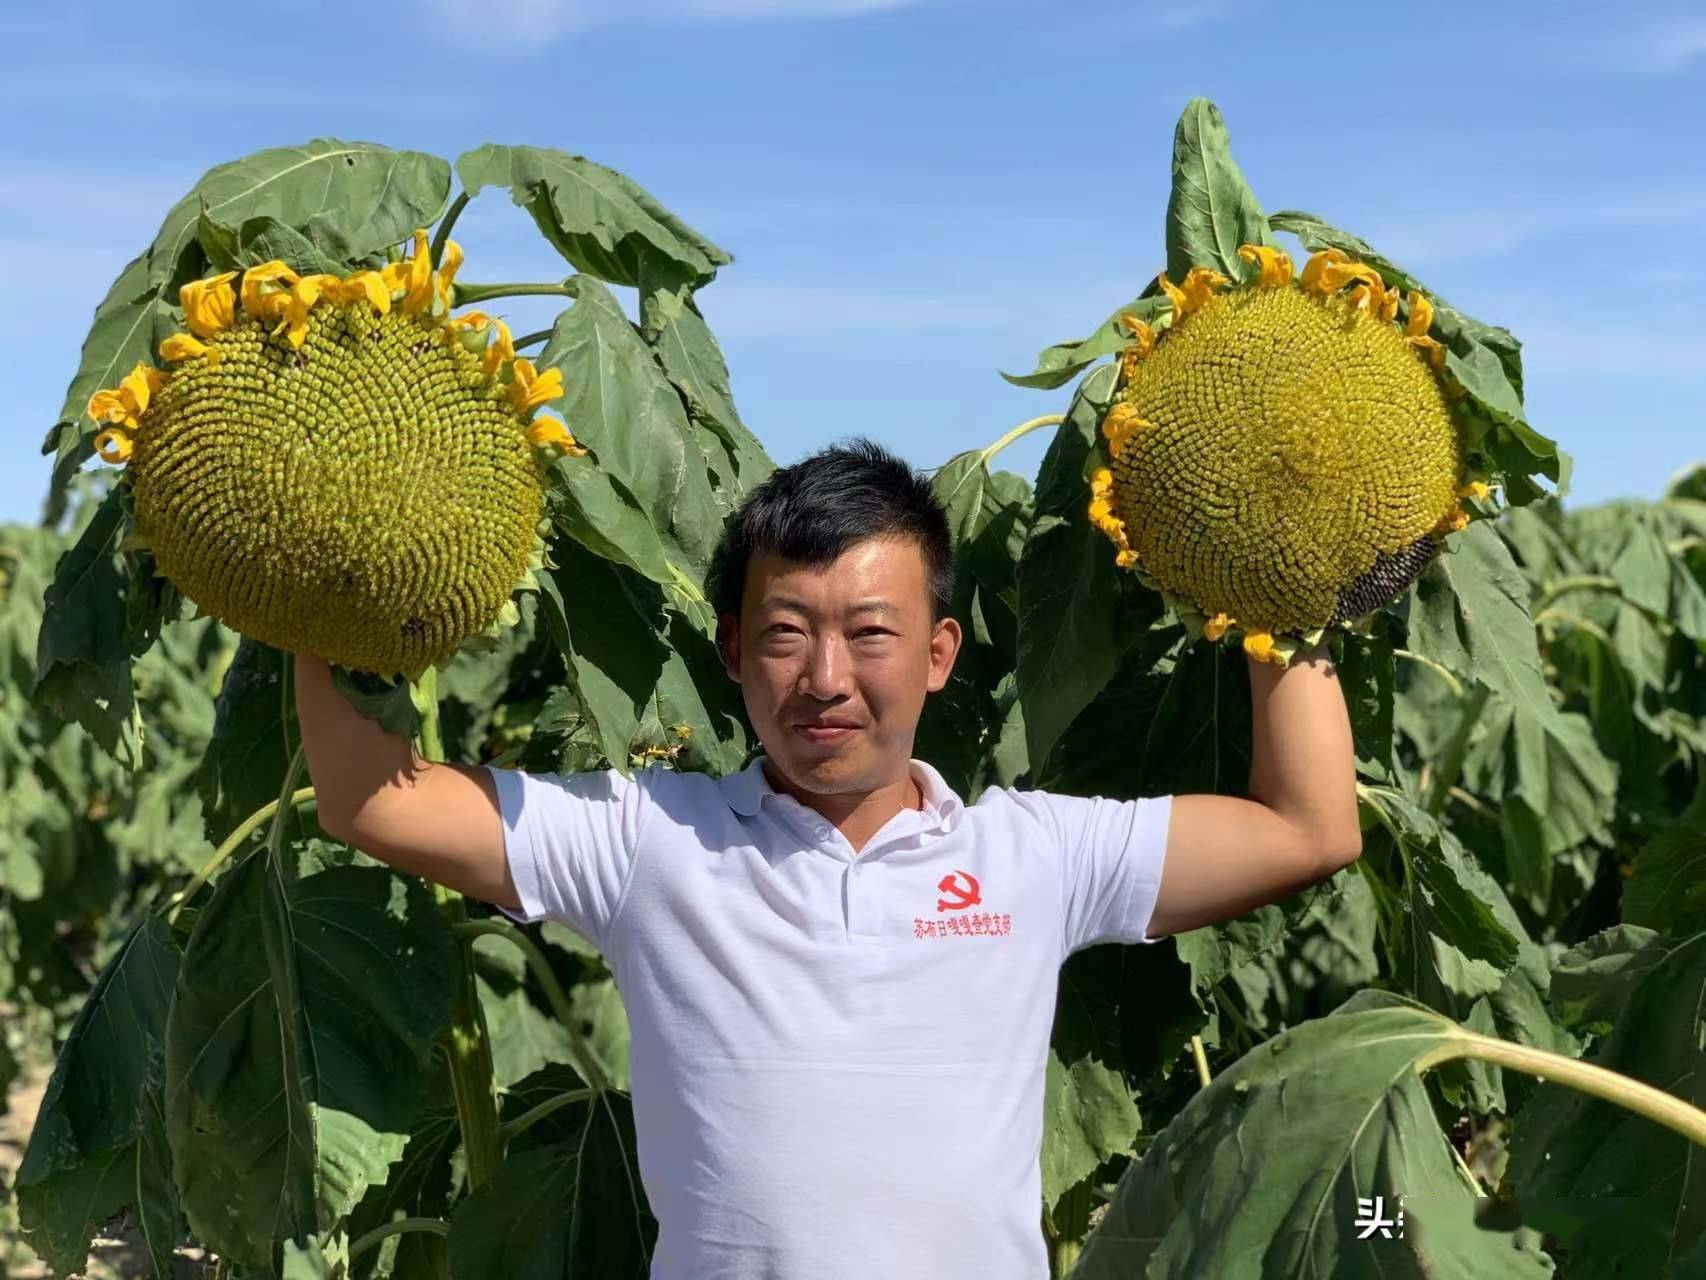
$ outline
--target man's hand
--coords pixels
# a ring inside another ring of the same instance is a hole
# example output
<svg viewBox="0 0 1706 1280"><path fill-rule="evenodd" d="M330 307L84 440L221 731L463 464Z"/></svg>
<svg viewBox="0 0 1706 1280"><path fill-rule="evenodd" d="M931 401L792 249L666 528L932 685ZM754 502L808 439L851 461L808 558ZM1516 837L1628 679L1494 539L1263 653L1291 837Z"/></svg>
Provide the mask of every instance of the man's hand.
<svg viewBox="0 0 1706 1280"><path fill-rule="evenodd" d="M1332 662L1324 647L1299 653L1286 668L1250 661L1253 711L1252 756L1248 798L1207 795L1174 796L1162 881L1148 934L1153 938L1237 917L1291 895L1353 863L1363 849L1357 811L1354 751L1349 716Z"/></svg>

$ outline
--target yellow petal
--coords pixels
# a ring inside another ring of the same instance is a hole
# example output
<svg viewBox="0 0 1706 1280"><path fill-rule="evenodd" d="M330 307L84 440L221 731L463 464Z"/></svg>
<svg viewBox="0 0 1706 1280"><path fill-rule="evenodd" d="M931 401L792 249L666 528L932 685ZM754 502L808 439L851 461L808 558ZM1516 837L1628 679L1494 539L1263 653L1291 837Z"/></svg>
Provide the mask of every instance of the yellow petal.
<svg viewBox="0 0 1706 1280"><path fill-rule="evenodd" d="M300 348L305 341L310 313L328 287L337 287L343 282L334 275L318 274L300 278L291 288L282 323L287 340L293 348Z"/></svg>
<svg viewBox="0 0 1706 1280"><path fill-rule="evenodd" d="M1149 324L1127 313L1120 316L1120 323L1132 335L1133 343L1127 349L1136 348L1136 358L1146 358L1152 351L1156 341L1156 334Z"/></svg>
<svg viewBox="0 0 1706 1280"><path fill-rule="evenodd" d="M473 310L449 319L448 323L451 328L460 330L481 331L488 327L491 322L487 314L478 310Z"/></svg>
<svg viewBox="0 0 1706 1280"><path fill-rule="evenodd" d="M1228 614L1221 612L1215 614L1204 623L1203 634L1206 639L1212 642L1220 640L1232 624L1232 620Z"/></svg>
<svg viewBox="0 0 1706 1280"><path fill-rule="evenodd" d="M1432 327L1434 311L1431 301L1419 292L1413 291L1409 294L1410 313L1404 332L1405 337L1418 337L1426 335Z"/></svg>
<svg viewBox="0 0 1706 1280"><path fill-rule="evenodd" d="M1283 665L1284 657L1276 651L1273 635L1266 631L1251 631L1246 634L1243 643L1244 651L1249 657L1258 661Z"/></svg>
<svg viewBox="0 0 1706 1280"><path fill-rule="evenodd" d="M484 372L489 376L495 376L501 369L504 364L515 360L515 350L510 330L502 320L492 319L490 323L494 333L488 345L482 366Z"/></svg>
<svg viewBox="0 0 1706 1280"><path fill-rule="evenodd" d="M563 395L562 375L560 370L553 368L542 374L537 373L531 361L524 359L516 359L513 366L514 378L510 388L510 400L520 412L527 412Z"/></svg>
<svg viewBox="0 0 1706 1280"><path fill-rule="evenodd" d="M406 264L407 272L402 308L408 314L418 314L431 311L435 296L434 280L427 234L424 230L415 230L414 235L414 253Z"/></svg>
<svg viewBox="0 0 1706 1280"><path fill-rule="evenodd" d="M587 450L576 441L563 422L546 414L534 419L527 429L528 440L538 447L555 447L568 456L579 457L586 456Z"/></svg>
<svg viewBox="0 0 1706 1280"><path fill-rule="evenodd" d="M1110 454L1115 458L1119 457L1132 434L1150 425L1129 402L1119 401L1110 408L1103 421L1101 430L1108 444Z"/></svg>
<svg viewBox="0 0 1706 1280"><path fill-rule="evenodd" d="M1489 485L1481 481L1472 481L1461 487L1456 494L1460 498L1468 498L1480 501L1484 501L1490 498L1492 490Z"/></svg>
<svg viewBox="0 0 1706 1280"><path fill-rule="evenodd" d="M1328 267L1348 263L1348 256L1342 251L1335 249L1326 249L1313 254L1306 263L1300 278L1300 285L1308 292L1325 292L1322 282L1324 274Z"/></svg>
<svg viewBox="0 0 1706 1280"><path fill-rule="evenodd" d="M1257 287L1270 288L1282 286L1292 280L1293 266L1290 256L1282 251L1268 246L1244 245L1238 249L1238 256L1243 260L1258 266Z"/></svg>
<svg viewBox="0 0 1706 1280"><path fill-rule="evenodd" d="M88 416L96 421L135 426L134 417L128 409L120 392L108 389L98 391L92 395L86 409Z"/></svg>
<svg viewBox="0 0 1706 1280"><path fill-rule="evenodd" d="M1199 266L1191 268L1181 286L1181 292L1185 295L1187 311L1197 311L1205 304L1222 288L1230 283L1229 278L1223 274L1206 267Z"/></svg>
<svg viewBox="0 0 1706 1280"><path fill-rule="evenodd" d="M161 358L167 361L178 361L209 355L210 348L192 334L178 333L167 338L160 344L159 351Z"/></svg>
<svg viewBox="0 0 1706 1280"><path fill-rule="evenodd" d="M341 304L365 303L381 315L387 314L391 304L390 291L379 272L371 270L361 270L341 279L336 277L325 277L323 296L332 301Z"/></svg>
<svg viewBox="0 0 1706 1280"><path fill-rule="evenodd" d="M1461 508L1457 506L1437 523L1433 531L1435 536L1443 536L1463 529L1470 521L1470 515Z"/></svg>
<svg viewBox="0 0 1706 1280"><path fill-rule="evenodd" d="M153 393L157 392L162 384L160 373L150 366L139 362L121 382L119 394L132 418L140 418L146 411Z"/></svg>
<svg viewBox="0 0 1706 1280"><path fill-rule="evenodd" d="M276 321L282 317L289 301L289 290L300 278L281 260L274 260L245 269L241 283L241 299L244 310L253 317L264 322Z"/></svg>
<svg viewBox="0 0 1706 1280"><path fill-rule="evenodd" d="M229 271L209 279L192 281L181 287L180 303L185 312L186 322L192 333L201 338L212 338L235 323L236 295L230 283L238 273L234 271Z"/></svg>
<svg viewBox="0 0 1706 1280"><path fill-rule="evenodd" d="M455 241L446 241L443 253L436 277L436 290L447 309L451 301L453 280L464 259L463 251Z"/></svg>
<svg viewBox="0 0 1706 1280"><path fill-rule="evenodd" d="M122 430L108 428L97 435L94 446L98 454L104 462L116 465L126 463L133 453L133 443L130 436Z"/></svg>
<svg viewBox="0 0 1706 1280"><path fill-rule="evenodd" d="M1369 286L1371 290L1377 287L1384 289L1384 284L1378 272L1366 264L1350 260L1341 250L1329 249L1313 255L1305 268L1301 283L1305 289L1325 295L1336 293L1348 284L1359 282Z"/></svg>
<svg viewBox="0 0 1706 1280"><path fill-rule="evenodd" d="M1186 296L1183 291L1171 282L1164 271L1158 277L1157 283L1169 300L1175 323L1183 318L1188 312Z"/></svg>

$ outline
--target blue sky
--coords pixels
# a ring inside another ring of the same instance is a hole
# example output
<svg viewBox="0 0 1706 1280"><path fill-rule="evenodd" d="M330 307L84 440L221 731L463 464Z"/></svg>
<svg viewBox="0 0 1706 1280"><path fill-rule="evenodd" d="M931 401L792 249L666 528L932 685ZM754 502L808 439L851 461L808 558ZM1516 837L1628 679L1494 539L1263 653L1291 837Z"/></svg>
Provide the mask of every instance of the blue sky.
<svg viewBox="0 0 1706 1280"><path fill-rule="evenodd" d="M9 65L0 100L11 121L0 171L0 350L0 520L35 519L47 472L38 445L59 406L92 310L120 266L150 240L167 207L209 166L255 149L330 135L454 155L487 140L558 145L625 171L737 258L700 300L727 353L742 414L780 461L850 433L868 434L930 467L1067 398L1009 387L996 370L1025 370L1043 345L1085 334L1160 268L1172 124L1189 96L1211 96L1227 115L1236 153L1267 209L1308 208L1363 236L1462 308L1524 339L1530 419L1575 455L1574 500L1657 495L1676 468L1706 456L1706 344L1698 299L1706 279L1706 9L1658 4L1267 5L1229 0L1145 4L1027 0L315 0L270 5L62 2L0 12ZM555 278L564 270L501 191L477 200L459 227L471 279ZM1044 446L1036 435L1003 456L1003 465L1032 474ZM516 306L518 333L548 316Z"/></svg>

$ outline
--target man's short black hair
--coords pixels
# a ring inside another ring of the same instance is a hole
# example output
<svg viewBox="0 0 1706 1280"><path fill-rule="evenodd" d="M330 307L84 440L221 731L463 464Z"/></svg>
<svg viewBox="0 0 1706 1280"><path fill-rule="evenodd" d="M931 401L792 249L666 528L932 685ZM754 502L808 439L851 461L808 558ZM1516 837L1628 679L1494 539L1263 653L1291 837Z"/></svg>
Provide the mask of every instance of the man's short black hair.
<svg viewBox="0 0 1706 1280"><path fill-rule="evenodd" d="M786 560L811 565L827 565L856 543L881 537L911 540L920 548L929 580L935 621L951 613L954 588L953 546L947 517L930 484L900 458L865 438L822 450L790 466L778 469L752 491L730 520L711 566L708 585L716 612L739 615L749 562L754 554L769 552Z"/></svg>

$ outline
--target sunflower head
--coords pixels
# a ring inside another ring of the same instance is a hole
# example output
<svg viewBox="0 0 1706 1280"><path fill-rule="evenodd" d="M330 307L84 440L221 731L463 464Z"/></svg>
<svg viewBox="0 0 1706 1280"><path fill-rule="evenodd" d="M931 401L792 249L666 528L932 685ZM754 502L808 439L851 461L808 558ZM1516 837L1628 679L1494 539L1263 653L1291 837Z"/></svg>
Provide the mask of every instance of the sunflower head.
<svg viewBox="0 0 1706 1280"><path fill-rule="evenodd" d="M1137 570L1176 601L1212 640L1236 628L1252 658L1280 662L1295 640L1360 618L1395 597L1421 572L1445 535L1469 519L1459 499L1486 495L1486 486L1464 475L1464 450L1451 413L1443 347L1430 333L1433 307L1419 293L1403 297L1373 268L1333 249L1312 256L1297 276L1288 255L1266 246L1245 245L1238 256L1256 268L1246 285L1199 266L1178 283L1159 277L1169 322L1158 329L1128 323L1135 339L1122 353L1114 398L1101 423L1108 464L1091 482L1089 518L1115 545L1117 563Z"/></svg>
<svg viewBox="0 0 1706 1280"><path fill-rule="evenodd" d="M452 279L462 252L451 243L436 268L420 231L412 258L377 271L302 276L280 261L187 284L180 296L188 329L160 344L165 371L139 365L119 386L92 396L87 412L103 427L96 446L104 461L125 465L138 525L163 573L204 612L265 643L381 674L418 674L497 621L537 557L542 501L541 463L586 453L559 420L534 417L539 406L562 395L561 374L517 359L500 321L457 322L448 315Z"/></svg>

